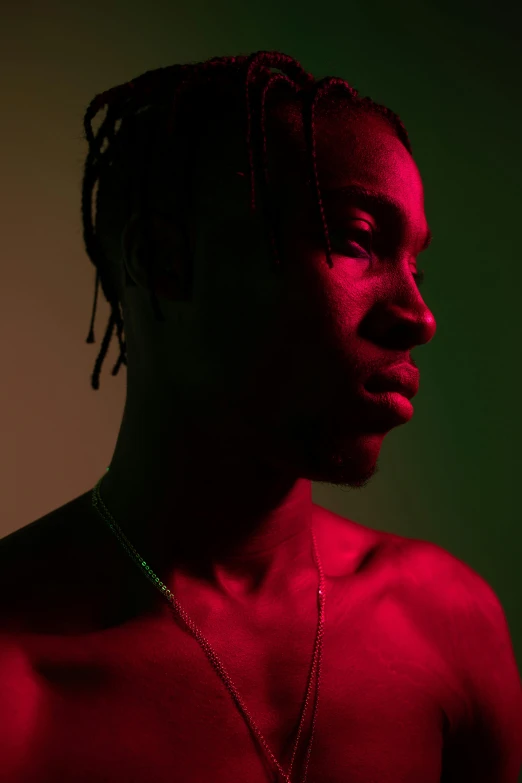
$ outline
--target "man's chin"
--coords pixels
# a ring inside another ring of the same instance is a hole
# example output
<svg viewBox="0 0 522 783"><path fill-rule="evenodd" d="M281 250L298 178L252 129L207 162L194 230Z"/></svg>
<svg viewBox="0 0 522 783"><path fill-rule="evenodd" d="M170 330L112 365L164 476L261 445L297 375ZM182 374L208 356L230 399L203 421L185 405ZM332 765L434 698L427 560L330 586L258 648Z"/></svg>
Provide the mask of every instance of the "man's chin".
<svg viewBox="0 0 522 783"><path fill-rule="evenodd" d="M312 481L356 488L363 488L378 471L378 459L385 433L353 433L347 436L332 438L330 442L319 439L312 443L302 440L293 444L292 453L287 459L287 467L295 470L299 478L304 478Z"/></svg>
<svg viewBox="0 0 522 783"><path fill-rule="evenodd" d="M329 464L325 464L321 466L317 465L310 469L305 477L311 481L329 484L336 487L347 487L355 489L360 489L365 487L379 470L377 461L373 461L365 464L361 462L345 460L341 457L335 459L334 457Z"/></svg>

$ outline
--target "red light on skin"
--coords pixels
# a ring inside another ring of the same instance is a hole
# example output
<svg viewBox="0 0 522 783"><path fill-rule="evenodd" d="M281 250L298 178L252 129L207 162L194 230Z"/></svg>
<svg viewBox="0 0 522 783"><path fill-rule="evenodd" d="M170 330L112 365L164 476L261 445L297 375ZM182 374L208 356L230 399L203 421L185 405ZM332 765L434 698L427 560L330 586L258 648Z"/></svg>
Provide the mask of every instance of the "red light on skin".
<svg viewBox="0 0 522 783"><path fill-rule="evenodd" d="M364 389L364 396L373 404L383 409L387 410L396 417L405 421L409 421L412 417L414 413L414 408L410 401L401 393L393 391L370 392Z"/></svg>

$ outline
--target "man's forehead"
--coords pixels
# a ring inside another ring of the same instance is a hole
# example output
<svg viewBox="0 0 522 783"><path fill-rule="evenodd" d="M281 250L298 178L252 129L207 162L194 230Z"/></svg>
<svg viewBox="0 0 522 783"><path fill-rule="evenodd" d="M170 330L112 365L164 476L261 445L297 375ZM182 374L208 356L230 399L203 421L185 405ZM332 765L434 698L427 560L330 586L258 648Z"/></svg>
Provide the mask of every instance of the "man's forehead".
<svg viewBox="0 0 522 783"><path fill-rule="evenodd" d="M412 157L383 118L361 117L346 123L319 118L317 124L317 159L320 189L327 195L332 205L354 203L354 193L349 190L350 185L355 184L402 204L405 210L415 211L418 222L423 205L423 186L419 171ZM231 209L249 212L251 194L250 181L250 163L244 137L244 130L239 123L228 132L224 129L203 139L193 172L194 192L204 211L222 212ZM279 127L279 132L270 134L268 149L269 178L275 199L281 198L283 206L300 210L313 199L311 157L304 154L302 140L294 143L287 129ZM256 196L264 181L263 161L256 149Z"/></svg>

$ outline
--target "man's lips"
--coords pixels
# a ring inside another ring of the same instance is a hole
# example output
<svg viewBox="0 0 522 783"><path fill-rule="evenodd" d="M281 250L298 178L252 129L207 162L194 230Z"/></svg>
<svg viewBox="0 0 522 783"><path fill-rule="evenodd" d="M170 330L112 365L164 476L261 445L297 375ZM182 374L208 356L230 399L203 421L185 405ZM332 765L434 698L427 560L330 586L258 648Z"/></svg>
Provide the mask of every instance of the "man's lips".
<svg viewBox="0 0 522 783"><path fill-rule="evenodd" d="M418 370L404 362L385 369L385 370L371 376L364 384L364 388L370 392L398 392L408 399L410 399L418 393L420 378Z"/></svg>

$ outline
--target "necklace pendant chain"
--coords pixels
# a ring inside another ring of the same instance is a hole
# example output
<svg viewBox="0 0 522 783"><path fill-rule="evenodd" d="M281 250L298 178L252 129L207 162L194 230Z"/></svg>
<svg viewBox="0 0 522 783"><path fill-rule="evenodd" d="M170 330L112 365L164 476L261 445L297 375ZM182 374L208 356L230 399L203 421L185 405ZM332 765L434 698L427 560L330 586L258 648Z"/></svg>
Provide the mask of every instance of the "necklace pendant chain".
<svg viewBox="0 0 522 783"><path fill-rule="evenodd" d="M311 733L306 753L306 765L302 783L306 783L310 755L315 728L321 669L324 628L325 580L314 531L312 531L314 554L319 574L318 601L319 619L307 690L289 770L285 772L270 749L259 729L252 718L227 672L208 641L194 624L172 593L137 552L114 519L103 502L99 491L103 476L96 484L92 491L92 505L107 524L129 556L158 590L164 595L203 649L213 667L221 678L250 728L254 733L261 746L278 770L275 774L274 783L279 783L280 777L287 783L292 783L292 771L310 697L314 676L317 671L317 683L315 695ZM108 466L106 472L110 471Z"/></svg>

